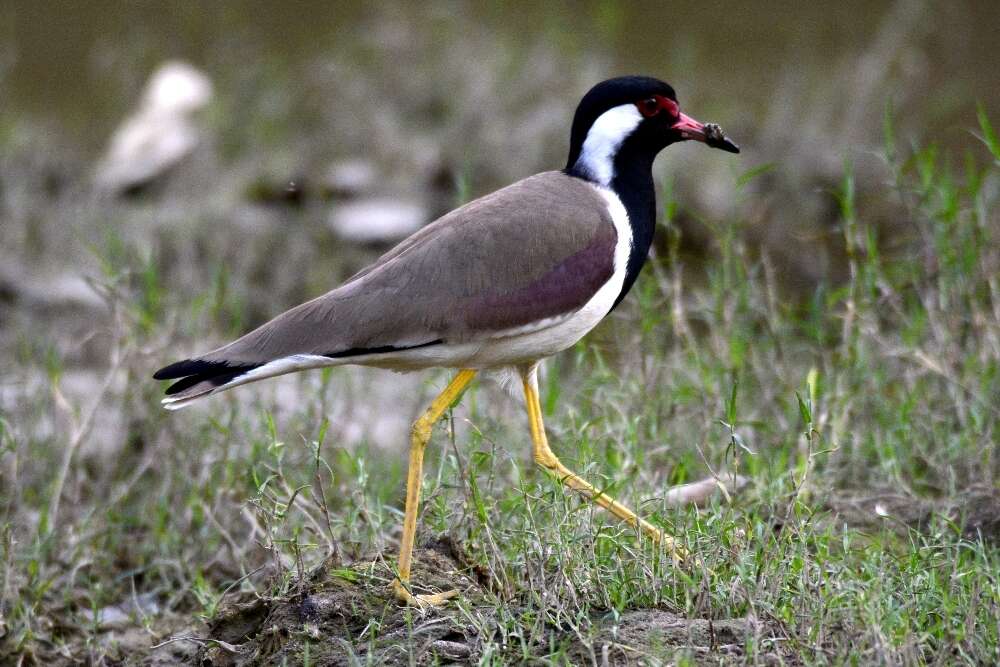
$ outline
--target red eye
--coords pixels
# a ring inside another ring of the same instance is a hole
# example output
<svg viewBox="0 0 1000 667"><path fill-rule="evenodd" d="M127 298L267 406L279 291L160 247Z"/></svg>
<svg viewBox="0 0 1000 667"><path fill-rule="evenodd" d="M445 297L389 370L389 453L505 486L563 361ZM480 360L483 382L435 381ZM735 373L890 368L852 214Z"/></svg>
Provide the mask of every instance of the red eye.
<svg viewBox="0 0 1000 667"><path fill-rule="evenodd" d="M666 111L669 118L677 118L679 114L679 108L676 102L669 98L659 95L655 95L636 103L637 108L644 117L649 118L657 115L662 111Z"/></svg>
<svg viewBox="0 0 1000 667"><path fill-rule="evenodd" d="M645 99L637 103L637 106L641 114L645 117L651 117L656 115L660 110L660 103L656 96L651 98Z"/></svg>

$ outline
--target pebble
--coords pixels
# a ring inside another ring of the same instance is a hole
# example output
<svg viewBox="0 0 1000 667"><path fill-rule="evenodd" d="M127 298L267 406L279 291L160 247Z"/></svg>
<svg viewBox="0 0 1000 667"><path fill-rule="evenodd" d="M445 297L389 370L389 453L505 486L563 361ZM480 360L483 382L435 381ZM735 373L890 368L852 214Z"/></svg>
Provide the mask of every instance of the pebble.
<svg viewBox="0 0 1000 667"><path fill-rule="evenodd" d="M384 197L373 197L341 203L334 206L329 218L329 226L341 238L352 242L368 244L392 243L401 240L419 229L428 222L429 214L425 205L417 201Z"/></svg>

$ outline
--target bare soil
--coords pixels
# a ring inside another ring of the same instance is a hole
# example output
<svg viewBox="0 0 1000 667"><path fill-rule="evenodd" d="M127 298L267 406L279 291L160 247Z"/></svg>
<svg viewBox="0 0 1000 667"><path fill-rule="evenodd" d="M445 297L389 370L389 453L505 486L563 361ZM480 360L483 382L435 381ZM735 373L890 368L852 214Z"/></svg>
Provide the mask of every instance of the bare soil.
<svg viewBox="0 0 1000 667"><path fill-rule="evenodd" d="M949 525L965 539L972 541L982 540L991 544L1000 544L1000 490L984 485L975 485L939 499L918 498L895 491L887 490L881 493L862 496L841 495L830 500L828 504L835 516L851 525L866 528L887 528L904 531L910 529L925 533L933 532L936 525L943 522Z"/></svg>

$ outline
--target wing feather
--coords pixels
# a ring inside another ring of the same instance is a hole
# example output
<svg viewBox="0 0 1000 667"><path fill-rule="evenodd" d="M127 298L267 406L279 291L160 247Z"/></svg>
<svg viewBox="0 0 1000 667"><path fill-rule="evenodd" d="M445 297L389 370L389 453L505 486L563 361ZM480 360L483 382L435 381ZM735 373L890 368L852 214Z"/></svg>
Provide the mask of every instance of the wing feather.
<svg viewBox="0 0 1000 667"><path fill-rule="evenodd" d="M229 369L253 368L292 355L318 355L332 358L448 342L472 340L570 313L584 305L613 274L617 232L601 195L584 181L560 172L544 172L463 206L414 234L340 287L284 313L232 343L185 363L216 364L210 371L229 374ZM209 367L191 366L202 373Z"/></svg>

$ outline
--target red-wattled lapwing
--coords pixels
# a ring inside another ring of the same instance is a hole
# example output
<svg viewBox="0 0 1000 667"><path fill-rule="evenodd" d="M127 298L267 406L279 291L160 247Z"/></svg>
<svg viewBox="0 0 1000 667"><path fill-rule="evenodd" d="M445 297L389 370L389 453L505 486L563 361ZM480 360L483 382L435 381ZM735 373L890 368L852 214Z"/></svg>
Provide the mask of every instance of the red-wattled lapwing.
<svg viewBox="0 0 1000 667"><path fill-rule="evenodd" d="M180 408L195 400L243 384L291 372L340 364L358 364L406 371L439 366L460 370L412 427L404 524L394 593L411 604L439 604L456 592L414 596L409 581L421 482L423 454L434 424L459 397L480 369L515 367L522 378L535 461L573 488L664 545L678 561L684 550L671 538L566 468L549 448L544 430L536 380L539 360L573 346L625 297L646 259L657 219L651 166L657 154L669 144L692 139L736 154L739 150L716 125L701 123L680 112L672 86L652 78L633 76L607 80L590 89L579 104L572 125L567 168L535 175L456 209L411 236L338 288L284 313L237 340L202 356L174 363L156 372L154 378L179 380L167 389L166 408Z"/></svg>

